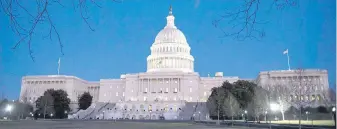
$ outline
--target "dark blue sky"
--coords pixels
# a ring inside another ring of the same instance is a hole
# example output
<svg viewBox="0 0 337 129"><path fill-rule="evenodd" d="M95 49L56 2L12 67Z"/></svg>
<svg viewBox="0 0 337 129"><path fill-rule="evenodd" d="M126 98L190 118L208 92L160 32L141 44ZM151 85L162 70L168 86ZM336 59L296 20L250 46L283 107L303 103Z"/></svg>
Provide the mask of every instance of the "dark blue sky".
<svg viewBox="0 0 337 129"><path fill-rule="evenodd" d="M287 57L281 53L288 48L290 56L290 63L293 68L309 68L328 69L330 86L335 85L336 71L336 29L336 4L334 0L299 0L299 7L287 8L280 10L275 8L269 9L271 0L261 0L260 10L256 19L268 22L262 26L267 35L260 41L252 40L238 41L232 38L219 38L223 33L212 25L212 21L217 19L217 14L221 13L226 8L232 8L238 5L238 1L230 0L196 1L192 0L175 1L171 0L126 0L120 4L109 1L99 3L103 8L88 5L90 16L89 22L96 31L92 32L81 18L78 10L74 11L71 1L63 1L64 8L55 3L49 6L49 12L64 46L64 55L61 60L61 74L77 76L86 80L95 81L105 78L119 78L120 74L142 72L146 71L146 58L150 53L150 47L156 35L165 25L169 5L172 4L176 25L185 35L192 50L192 54L195 59L195 70L202 76L213 75L218 71L224 72L224 76L238 76L242 78L256 78L259 71L287 69ZM34 52L35 62L29 57L28 46L25 42L15 50L11 49L19 39L11 30L9 18L0 11L0 90L11 99L16 99L20 92L20 83L22 76L31 75L38 75L57 74L57 60L61 56L59 46L55 36L52 41L43 38L48 32L48 23L38 25L32 39L31 46ZM23 13L18 20L25 27L30 27L29 21ZM25 2L21 4L33 12L36 7L35 2ZM222 23L223 27L228 24Z"/></svg>

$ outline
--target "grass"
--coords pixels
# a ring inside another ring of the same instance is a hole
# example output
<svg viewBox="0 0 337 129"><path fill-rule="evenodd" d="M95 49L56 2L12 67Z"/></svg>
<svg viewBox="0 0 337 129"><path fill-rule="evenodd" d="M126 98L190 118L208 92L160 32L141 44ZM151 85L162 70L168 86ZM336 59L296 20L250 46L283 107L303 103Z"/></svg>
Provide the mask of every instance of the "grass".
<svg viewBox="0 0 337 129"><path fill-rule="evenodd" d="M319 125L330 126L334 126L334 120L307 120L309 121L305 120L301 120L301 124L306 125ZM279 121L271 121L271 123L278 124L299 124L299 120L283 120ZM262 121L261 122L262 124Z"/></svg>

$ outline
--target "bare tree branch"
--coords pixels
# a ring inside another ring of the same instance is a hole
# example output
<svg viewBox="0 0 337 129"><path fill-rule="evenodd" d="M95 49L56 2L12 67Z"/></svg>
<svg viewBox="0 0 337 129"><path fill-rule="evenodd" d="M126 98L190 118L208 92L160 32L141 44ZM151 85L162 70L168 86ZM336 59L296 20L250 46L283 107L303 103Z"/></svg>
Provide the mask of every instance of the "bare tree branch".
<svg viewBox="0 0 337 129"><path fill-rule="evenodd" d="M59 0L36 0L36 6L37 12L33 13L25 7L23 6L22 1L16 0L1 0L0 3L1 7L1 11L8 17L10 22L10 26L12 30L20 39L13 45L12 49L16 49L23 43L27 43L28 47L29 54L32 60L35 61L33 54L33 51L31 46L32 42L32 38L36 30L37 26L46 23L49 25L49 30L47 34L43 37L52 40L53 35L56 35L57 39L60 49L60 53L64 56L63 48L63 44L61 41L61 37L57 30L48 10L50 6L55 3L63 8L65 5ZM75 12L78 7L80 11L80 15L83 20L88 26L91 31L95 31L88 21L89 18L88 7L91 4L99 8L103 8L94 0L74 0L72 1ZM26 28L22 26L22 23L18 23L20 16L28 15L28 18L33 20L27 20L31 27ZM120 3L123 1L121 0L112 0L113 2ZM26 13L19 15L18 11Z"/></svg>
<svg viewBox="0 0 337 129"><path fill-rule="evenodd" d="M246 0L243 4L233 11L228 11L228 10L223 14L219 15L220 18L213 21L212 23L214 27L219 29L223 34L224 35L220 38L227 37L233 37L234 39L241 40L252 39L259 40L265 36L265 32L263 28L259 28L259 25L268 23L266 22L262 22L257 20L258 13L260 10L261 1L259 0ZM297 0L273 0L272 3L271 7L275 7L278 9L283 9L290 6L294 6L298 5L298 4ZM229 28L225 28L220 26L221 22L222 23L226 24Z"/></svg>

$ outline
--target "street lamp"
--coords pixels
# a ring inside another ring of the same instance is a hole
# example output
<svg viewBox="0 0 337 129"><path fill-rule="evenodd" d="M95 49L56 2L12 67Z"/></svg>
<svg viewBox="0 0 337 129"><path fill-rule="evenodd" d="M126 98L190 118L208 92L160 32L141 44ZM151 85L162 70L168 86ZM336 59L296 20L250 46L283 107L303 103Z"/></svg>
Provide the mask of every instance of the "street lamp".
<svg viewBox="0 0 337 129"><path fill-rule="evenodd" d="M332 111L335 124L336 126L336 108L334 107L333 106Z"/></svg>
<svg viewBox="0 0 337 129"><path fill-rule="evenodd" d="M104 116L105 110L103 110L103 119L104 121Z"/></svg>
<svg viewBox="0 0 337 129"><path fill-rule="evenodd" d="M274 103L271 103L270 106L270 110L274 112L281 110L280 109L279 105ZM275 114L275 116L275 121L277 118Z"/></svg>
<svg viewBox="0 0 337 129"><path fill-rule="evenodd" d="M278 111L280 109L278 104L272 103L270 105L270 109L273 111Z"/></svg>
<svg viewBox="0 0 337 129"><path fill-rule="evenodd" d="M5 109L6 112L11 112L13 108L13 106L8 104L6 108Z"/></svg>
<svg viewBox="0 0 337 129"><path fill-rule="evenodd" d="M5 109L6 112L9 112L9 115L11 115L11 110L12 112L13 106L9 104L8 104Z"/></svg>
<svg viewBox="0 0 337 129"><path fill-rule="evenodd" d="M198 114L199 112L199 122L200 120L200 116L201 112L199 110Z"/></svg>
<svg viewBox="0 0 337 129"><path fill-rule="evenodd" d="M248 118L248 114L247 116L248 111L246 110L244 111L245 115L245 119L247 122Z"/></svg>
<svg viewBox="0 0 337 129"><path fill-rule="evenodd" d="M309 112L308 111L304 112L306 113L307 120L308 122L308 116Z"/></svg>

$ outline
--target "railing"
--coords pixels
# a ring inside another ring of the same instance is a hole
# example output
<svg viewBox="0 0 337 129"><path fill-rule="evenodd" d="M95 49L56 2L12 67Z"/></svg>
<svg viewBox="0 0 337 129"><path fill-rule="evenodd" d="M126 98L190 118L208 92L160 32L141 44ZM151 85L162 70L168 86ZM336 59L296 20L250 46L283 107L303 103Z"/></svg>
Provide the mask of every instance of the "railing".
<svg viewBox="0 0 337 129"><path fill-rule="evenodd" d="M109 104L111 103L106 103L105 105L98 109L98 113L99 112L105 107Z"/></svg>
<svg viewBox="0 0 337 129"><path fill-rule="evenodd" d="M91 116L91 114L96 110L94 109L84 117L81 119L85 119L89 116Z"/></svg>

